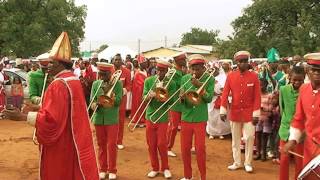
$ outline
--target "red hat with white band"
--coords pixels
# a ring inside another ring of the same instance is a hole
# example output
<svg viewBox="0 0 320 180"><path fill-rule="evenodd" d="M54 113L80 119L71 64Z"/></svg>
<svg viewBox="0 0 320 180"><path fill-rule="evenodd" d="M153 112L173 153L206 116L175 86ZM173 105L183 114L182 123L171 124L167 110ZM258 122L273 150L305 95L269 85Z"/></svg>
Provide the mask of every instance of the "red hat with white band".
<svg viewBox="0 0 320 180"><path fill-rule="evenodd" d="M113 64L111 64L103 62L97 62L97 67L99 71L104 71L104 72L108 71L113 72L114 71L114 67Z"/></svg>
<svg viewBox="0 0 320 180"><path fill-rule="evenodd" d="M189 65L200 64L205 64L207 62L205 58L203 58L205 57L199 54L194 54L188 57L189 61Z"/></svg>
<svg viewBox="0 0 320 180"><path fill-rule="evenodd" d="M158 59L157 61L156 59L156 66L162 68L168 68L172 67L172 64L167 61L166 61L162 59Z"/></svg>
<svg viewBox="0 0 320 180"><path fill-rule="evenodd" d="M249 60L251 55L248 51L237 51L239 52L235 53L234 58L235 61L239 61L243 59Z"/></svg>
<svg viewBox="0 0 320 180"><path fill-rule="evenodd" d="M306 54L304 57L304 58L307 62L307 64L311 65L315 65L320 66L320 53L308 53L310 54Z"/></svg>

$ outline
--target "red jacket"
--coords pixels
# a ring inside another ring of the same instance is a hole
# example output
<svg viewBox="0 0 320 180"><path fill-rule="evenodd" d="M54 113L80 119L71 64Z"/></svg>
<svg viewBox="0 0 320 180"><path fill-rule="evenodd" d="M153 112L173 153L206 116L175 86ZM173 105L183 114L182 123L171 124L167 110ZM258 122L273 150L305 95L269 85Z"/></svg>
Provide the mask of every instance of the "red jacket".
<svg viewBox="0 0 320 180"><path fill-rule="evenodd" d="M120 77L120 81L122 82L122 86L125 90L124 89L124 94L125 96L127 92L131 91L131 74L130 70L128 70L125 66L121 66L121 69L122 73Z"/></svg>
<svg viewBox="0 0 320 180"><path fill-rule="evenodd" d="M304 152L304 157L303 161L305 165L320 152L319 143L320 145L320 128L319 124L320 116L320 91L314 91L310 83L301 86L299 92L299 96L297 100L296 106L296 110L295 114L291 123L290 134L289 140L295 140L299 141L303 131L307 132L306 133L306 138L304 144L305 149Z"/></svg>
<svg viewBox="0 0 320 180"><path fill-rule="evenodd" d="M242 74L237 70L228 74L222 95L221 100L220 114L227 114L228 98L230 92L232 96L232 101L230 107L230 120L237 122L248 122L252 121L252 117L260 117L261 98L261 94L260 83L257 75L255 72L247 71Z"/></svg>
<svg viewBox="0 0 320 180"><path fill-rule="evenodd" d="M40 165L40 180L47 180L68 179L77 180L98 180L98 171L91 130L83 92L78 90L82 88L80 82L70 71L63 71L56 76L56 80L49 85L45 93L42 106L38 112L28 113L28 121L35 123L37 140L38 140L41 146ZM66 81L59 80L60 78Z"/></svg>

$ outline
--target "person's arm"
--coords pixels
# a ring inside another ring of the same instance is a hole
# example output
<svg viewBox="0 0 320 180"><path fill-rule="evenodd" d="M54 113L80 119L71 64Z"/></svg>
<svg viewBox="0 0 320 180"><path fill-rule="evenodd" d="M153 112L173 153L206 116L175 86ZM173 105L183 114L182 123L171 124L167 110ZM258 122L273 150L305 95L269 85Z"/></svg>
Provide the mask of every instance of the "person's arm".
<svg viewBox="0 0 320 180"><path fill-rule="evenodd" d="M304 128L305 130L304 122L306 117L304 112L302 102L301 93L300 91L297 101L296 106L296 110L293 118L291 122L291 126L290 126L288 142L287 142L282 150L282 152L287 153L295 147L300 141L303 134ZM300 89L301 91L301 88Z"/></svg>
<svg viewBox="0 0 320 180"><path fill-rule="evenodd" d="M253 112L252 117L254 118L258 118L260 117L261 103L261 92L260 83L257 75L255 73L254 84L254 95Z"/></svg>
<svg viewBox="0 0 320 180"><path fill-rule="evenodd" d="M207 84L206 86L205 84L205 91L202 97L202 100L206 103L210 103L212 100L214 93L215 79L211 77L210 78L210 79Z"/></svg>
<svg viewBox="0 0 320 180"><path fill-rule="evenodd" d="M125 87L123 88L125 88L127 92L126 93L131 91L131 85L132 87L131 82L131 73L129 71L125 71L128 73L126 73L125 82Z"/></svg>
<svg viewBox="0 0 320 180"><path fill-rule="evenodd" d="M222 95L221 98L220 115L225 115L227 114L228 98L229 94L231 90L230 83L230 73L227 77L225 85L223 89Z"/></svg>
<svg viewBox="0 0 320 180"><path fill-rule="evenodd" d="M51 146L54 145L59 139L64 131L66 127L66 125L69 120L71 111L70 106L71 97L67 88L63 82L56 81L46 92L46 98L43 104L41 109L37 112L29 112L28 115L28 120L27 120L29 124L34 124L36 128L36 133L37 139L41 145Z"/></svg>
<svg viewBox="0 0 320 180"><path fill-rule="evenodd" d="M283 96L284 92L285 88L284 90L285 87L280 87L279 94L279 100L280 114L282 117L282 114L285 108L284 97Z"/></svg>
<svg viewBox="0 0 320 180"><path fill-rule="evenodd" d="M301 94L300 94L297 100L296 106L296 110L294 116L292 120L290 129L289 134L290 132L289 139L290 140L294 140L297 142L299 142L303 131L304 131L305 127L304 122L306 117L304 112L303 107L301 96Z"/></svg>
<svg viewBox="0 0 320 180"><path fill-rule="evenodd" d="M121 102L121 100L123 96L123 92L122 83L119 81L117 81L115 87L113 91L115 92L115 101L114 105L117 106L119 106Z"/></svg>

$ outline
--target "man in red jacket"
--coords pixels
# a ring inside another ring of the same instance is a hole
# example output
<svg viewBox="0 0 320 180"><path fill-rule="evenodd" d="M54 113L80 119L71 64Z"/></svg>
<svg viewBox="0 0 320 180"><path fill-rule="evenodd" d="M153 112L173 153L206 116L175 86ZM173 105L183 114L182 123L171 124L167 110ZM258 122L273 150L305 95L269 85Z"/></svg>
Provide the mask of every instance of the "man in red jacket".
<svg viewBox="0 0 320 180"><path fill-rule="evenodd" d="M304 131L306 135L304 141L304 151L303 166L307 165L313 158L320 154L320 127L319 123L320 115L320 95L319 91L320 87L320 53L312 53L304 56L308 63L307 72L310 82L305 84L300 87L299 92L299 96L297 100L295 114L292 120L289 134L289 140L285 146L283 150L287 154L289 150L293 150L296 145L300 142Z"/></svg>
<svg viewBox="0 0 320 180"><path fill-rule="evenodd" d="M131 73L123 64L122 59L120 54L118 54L114 57L113 61L113 65L114 63L115 70L121 70L122 72L121 77L120 75L120 80L122 83L123 91L123 95L119 109L119 129L118 133L117 146L119 150L124 149L123 141L124 123L126 115L127 94L127 93L131 91Z"/></svg>
<svg viewBox="0 0 320 180"><path fill-rule="evenodd" d="M228 97L231 92L232 98L232 102L229 109L230 109L231 132L232 134L232 147L234 163L227 168L230 170L235 170L241 168L241 157L240 144L242 132L246 143L245 150L245 159L244 166L246 172L252 172L253 170L251 163L252 159L255 129L255 125L258 121L260 114L261 99L260 86L258 75L254 72L249 71L249 66L248 61L250 57L250 53L246 51L238 51L234 56L235 61L237 61L238 65L238 70L232 72L228 74L224 89L222 94L220 112L221 120L225 120L227 115Z"/></svg>
<svg viewBox="0 0 320 180"><path fill-rule="evenodd" d="M53 46L50 55L52 60L49 64L48 71L49 75L54 76L55 80L49 85L45 93L41 106L37 112L29 112L27 116L16 109L12 110L4 110L3 113L8 119L17 120L27 120L28 123L36 127L36 136L40 146L40 180L55 180L59 179L78 180L99 180L98 172L91 131L83 91L81 91L81 84L79 80L71 71L72 67L71 54L71 47L67 33L63 32Z"/></svg>
<svg viewBox="0 0 320 180"><path fill-rule="evenodd" d="M142 55L138 55L137 60L139 64L139 69L135 72L132 84L132 101L131 114L131 118L135 118L133 120L134 123L139 122L139 127L144 127L145 120L145 116L143 115L141 115L143 111L145 108L145 104L138 110L138 109L143 101L143 94L144 82L147 77L148 77L146 69L147 69L148 63L146 58ZM139 121L139 117L141 116L141 118ZM132 116L137 115L134 117Z"/></svg>

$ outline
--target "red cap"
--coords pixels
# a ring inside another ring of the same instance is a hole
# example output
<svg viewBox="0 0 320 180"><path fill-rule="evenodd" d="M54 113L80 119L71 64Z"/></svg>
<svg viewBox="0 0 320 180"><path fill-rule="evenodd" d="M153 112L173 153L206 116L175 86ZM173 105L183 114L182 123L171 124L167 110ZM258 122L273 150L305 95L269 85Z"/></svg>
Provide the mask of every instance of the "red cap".
<svg viewBox="0 0 320 180"><path fill-rule="evenodd" d="M176 61L183 61L187 59L187 54L184 52L181 53L181 52L178 53L172 56L175 62Z"/></svg>
<svg viewBox="0 0 320 180"><path fill-rule="evenodd" d="M114 70L114 68L113 64L111 64L103 62L97 62L97 67L99 71L108 71L113 72Z"/></svg>
<svg viewBox="0 0 320 180"><path fill-rule="evenodd" d="M146 60L146 59L144 55L142 54L141 54L137 56L137 60L139 64L140 64L147 61Z"/></svg>
<svg viewBox="0 0 320 180"><path fill-rule="evenodd" d="M304 57L304 58L307 62L308 64L313 65L320 65L320 53L308 53L310 54L306 54Z"/></svg>
<svg viewBox="0 0 320 180"><path fill-rule="evenodd" d="M189 65L198 64L205 64L207 61L206 60L202 55L198 54L194 54L190 56L189 57Z"/></svg>
<svg viewBox="0 0 320 180"><path fill-rule="evenodd" d="M165 68L170 68L172 66L171 63L168 62L162 59L159 59L155 62L157 62L156 66L158 67Z"/></svg>
<svg viewBox="0 0 320 180"><path fill-rule="evenodd" d="M249 52L247 51L237 51L239 52L235 53L234 58L235 61L238 61L242 59L250 59L250 55L251 56Z"/></svg>

